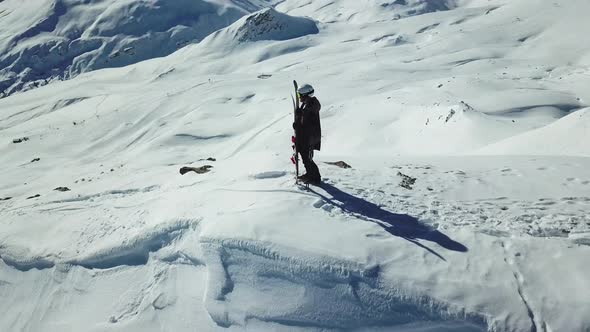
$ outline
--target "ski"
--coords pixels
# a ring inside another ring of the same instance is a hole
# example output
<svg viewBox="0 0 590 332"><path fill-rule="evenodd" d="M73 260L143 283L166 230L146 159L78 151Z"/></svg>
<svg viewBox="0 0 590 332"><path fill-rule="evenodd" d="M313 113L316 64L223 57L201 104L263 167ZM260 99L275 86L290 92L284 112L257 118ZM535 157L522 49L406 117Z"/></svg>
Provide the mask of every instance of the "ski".
<svg viewBox="0 0 590 332"><path fill-rule="evenodd" d="M291 161L295 164L295 168L296 172L295 177L296 183L298 183L299 171L299 161L297 148L296 143L296 132L294 129L294 133L291 140L292 142L292 146L294 153L292 157L291 156ZM297 115L296 117L297 110L299 107L300 99L299 101L299 96L297 91L298 89L298 85L296 81L295 80L293 81L295 93L295 98L292 97L294 110L294 123L297 119Z"/></svg>

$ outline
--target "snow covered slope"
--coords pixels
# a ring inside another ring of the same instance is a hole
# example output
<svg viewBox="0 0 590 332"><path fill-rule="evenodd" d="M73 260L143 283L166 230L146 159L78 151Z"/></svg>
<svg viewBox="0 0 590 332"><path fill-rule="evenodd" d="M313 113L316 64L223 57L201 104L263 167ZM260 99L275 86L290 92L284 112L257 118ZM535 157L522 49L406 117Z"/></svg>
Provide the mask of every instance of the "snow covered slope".
<svg viewBox="0 0 590 332"><path fill-rule="evenodd" d="M590 327L590 267L585 263L590 254L590 175L589 120L590 44L586 43L588 1L495 0L411 1L287 0L248 15L167 56L122 67L98 70L0 99L0 330L14 331L339 331L587 331ZM324 185L307 189L294 186L291 148L292 80L312 83L322 104L322 150L316 154ZM180 166L202 167L199 173L177 174ZM352 168L340 168L332 162L344 160Z"/></svg>
<svg viewBox="0 0 590 332"><path fill-rule="evenodd" d="M33 1L8 0L0 2L0 24L2 28L0 36L0 97L42 85L57 79L69 79L81 73L103 68L120 67L151 58L165 56L188 44L197 42L214 31L227 26L246 14L259 10L273 2L262 0L232 1L186 0L167 1L163 0L93 0L89 1L75 0L37 0Z"/></svg>

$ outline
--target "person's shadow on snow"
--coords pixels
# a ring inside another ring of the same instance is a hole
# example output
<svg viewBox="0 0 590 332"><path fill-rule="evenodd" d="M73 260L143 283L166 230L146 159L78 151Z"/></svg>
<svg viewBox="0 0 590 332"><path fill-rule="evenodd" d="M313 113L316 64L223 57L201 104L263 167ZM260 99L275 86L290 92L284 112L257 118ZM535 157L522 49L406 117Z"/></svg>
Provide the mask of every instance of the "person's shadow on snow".
<svg viewBox="0 0 590 332"><path fill-rule="evenodd" d="M320 187L333 197L331 198L326 197L320 193L310 188L310 191L321 197L325 202L354 215L364 220L375 222L391 235L400 237L421 247L444 260L442 256L435 251L419 242L419 240L425 240L434 242L446 249L459 252L467 252L468 248L462 244L451 239L441 232L419 222L419 220L409 215L401 214L396 214L383 209L377 205L361 198L349 194L327 183L322 183Z"/></svg>

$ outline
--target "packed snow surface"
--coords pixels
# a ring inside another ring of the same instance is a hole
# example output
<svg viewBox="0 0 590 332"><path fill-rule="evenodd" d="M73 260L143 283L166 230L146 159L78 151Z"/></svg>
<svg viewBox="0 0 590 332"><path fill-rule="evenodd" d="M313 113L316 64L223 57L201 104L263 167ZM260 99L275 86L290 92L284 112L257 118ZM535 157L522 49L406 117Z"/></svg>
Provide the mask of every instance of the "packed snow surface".
<svg viewBox="0 0 590 332"><path fill-rule="evenodd" d="M590 45L588 41L590 3L584 0L481 0L313 1L145 0L139 1L0 0L0 135L0 331L407 331L590 331L590 144ZM291 153L293 80L312 84L321 103L322 150L315 154L324 184L307 188L295 185ZM178 173L182 166L193 167L184 176Z"/></svg>

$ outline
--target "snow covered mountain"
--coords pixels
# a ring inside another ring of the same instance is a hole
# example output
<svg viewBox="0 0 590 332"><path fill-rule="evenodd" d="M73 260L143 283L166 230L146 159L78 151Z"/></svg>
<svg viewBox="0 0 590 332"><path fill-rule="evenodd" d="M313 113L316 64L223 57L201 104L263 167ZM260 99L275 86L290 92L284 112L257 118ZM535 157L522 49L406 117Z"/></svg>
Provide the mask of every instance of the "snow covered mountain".
<svg viewBox="0 0 590 332"><path fill-rule="evenodd" d="M590 45L587 41L589 3L584 0L467 0L445 1L421 0L150 1L24 1L0 0L0 59L5 95L0 104L0 331L414 331L590 331L590 265L590 146ZM305 189L294 185L291 153L293 79L313 84L322 106L322 150L315 156L325 183ZM60 78L28 92L38 79ZM195 172L177 174L181 166L195 167Z"/></svg>
<svg viewBox="0 0 590 332"><path fill-rule="evenodd" d="M227 26L246 14L259 10L273 3L265 0L227 1L188 0L169 1L165 0L38 0L32 1L6 0L0 2L0 18L3 29L0 35L0 97L46 84L54 80L71 78L81 73L103 68L120 67L144 60L167 55L188 44L197 42L214 31Z"/></svg>

